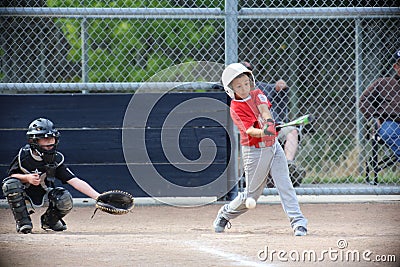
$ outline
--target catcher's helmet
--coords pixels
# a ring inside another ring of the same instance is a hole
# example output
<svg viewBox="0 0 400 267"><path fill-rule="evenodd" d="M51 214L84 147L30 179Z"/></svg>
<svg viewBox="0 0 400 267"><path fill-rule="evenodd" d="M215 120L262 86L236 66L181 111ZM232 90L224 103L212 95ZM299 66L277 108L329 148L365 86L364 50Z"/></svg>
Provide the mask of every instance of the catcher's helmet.
<svg viewBox="0 0 400 267"><path fill-rule="evenodd" d="M234 95L234 91L231 87L230 85L233 80L239 75L244 73L248 75L252 84L253 88L254 86L254 77L251 71L242 64L240 63L235 63L228 65L225 69L222 74L222 83L224 87L225 92L233 99L235 97Z"/></svg>
<svg viewBox="0 0 400 267"><path fill-rule="evenodd" d="M39 118L30 123L28 130L26 134L28 141L29 144L31 148L36 150L41 153L47 153L54 154L58 143L60 134L58 130L54 128L54 124L50 120L43 118ZM56 142L54 146L51 150L47 150L43 149L38 145L37 141L42 138L46 138L49 137L54 137Z"/></svg>

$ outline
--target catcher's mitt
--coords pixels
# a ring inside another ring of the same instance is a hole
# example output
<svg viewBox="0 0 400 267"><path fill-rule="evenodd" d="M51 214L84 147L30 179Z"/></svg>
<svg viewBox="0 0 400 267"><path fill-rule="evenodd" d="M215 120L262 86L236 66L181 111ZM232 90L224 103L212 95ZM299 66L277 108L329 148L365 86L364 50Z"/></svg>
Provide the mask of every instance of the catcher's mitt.
<svg viewBox="0 0 400 267"><path fill-rule="evenodd" d="M113 190L111 191L107 191L99 195L96 200L96 208L92 217L93 217L98 209L104 212L115 215L120 215L128 213L134 206L134 199L132 195L126 192L118 190Z"/></svg>

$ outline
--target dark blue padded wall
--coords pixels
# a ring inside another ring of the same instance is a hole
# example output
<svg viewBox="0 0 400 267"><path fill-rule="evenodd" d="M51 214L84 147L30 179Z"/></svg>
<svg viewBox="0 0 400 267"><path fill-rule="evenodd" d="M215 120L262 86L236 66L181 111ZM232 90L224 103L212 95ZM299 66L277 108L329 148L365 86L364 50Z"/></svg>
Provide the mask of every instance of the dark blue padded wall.
<svg viewBox="0 0 400 267"><path fill-rule="evenodd" d="M1 177L6 177L9 164L18 151L26 142L26 129L30 122L39 117L46 117L53 121L61 133L59 149L65 156L66 163L77 176L87 181L100 192L113 189L119 189L129 191L136 197L149 196L136 182L129 171L124 155L122 145L122 129L125 113L133 95L129 94L39 94L37 95L0 95L1 110L0 131L3 145L0 151L0 169ZM179 146L183 155L190 160L195 160L200 157L199 145L200 141L206 138L212 139L216 147L217 152L213 163L208 167L198 172L186 172L175 167L181 162L169 162L163 151L161 143L161 129L166 118L175 107L185 101L198 97L206 97L226 104L228 100L225 93L170 93L162 96L149 115L144 127L142 122L131 122L132 131L145 131L145 144L151 163L159 173L169 181L180 186L196 187L209 184L219 177L218 182L199 191L196 196L219 196L227 191L228 184L225 170L229 162L230 146L228 134L225 129L228 123L228 109L214 108L212 103L203 107L211 114L218 113L222 119L223 125L211 119L203 117L196 118L186 123L179 133ZM144 140L135 140L129 147L133 160L128 163L140 167L150 162L143 162L142 157L134 157L146 152L135 143ZM176 129L163 129L164 145L170 143L168 139L176 140ZM68 185L62 185L69 189L74 197L86 197ZM159 196L170 196L159 187ZM138 174L144 177L149 174L144 169L143 173ZM180 127L178 114L176 127Z"/></svg>

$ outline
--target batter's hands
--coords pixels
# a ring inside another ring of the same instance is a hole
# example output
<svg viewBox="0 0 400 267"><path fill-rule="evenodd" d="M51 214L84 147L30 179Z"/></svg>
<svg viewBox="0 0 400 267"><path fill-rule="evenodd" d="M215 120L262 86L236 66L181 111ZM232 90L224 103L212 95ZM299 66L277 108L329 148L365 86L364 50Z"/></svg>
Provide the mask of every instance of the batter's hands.
<svg viewBox="0 0 400 267"><path fill-rule="evenodd" d="M275 142L276 136L277 134L275 126L275 122L271 119L268 119L266 124L263 129L264 137L264 142L267 147L268 147L272 146Z"/></svg>
<svg viewBox="0 0 400 267"><path fill-rule="evenodd" d="M270 119L267 119L266 125L264 126L263 131L264 135L267 136L271 136L275 137L277 133L276 131L275 124L274 120Z"/></svg>

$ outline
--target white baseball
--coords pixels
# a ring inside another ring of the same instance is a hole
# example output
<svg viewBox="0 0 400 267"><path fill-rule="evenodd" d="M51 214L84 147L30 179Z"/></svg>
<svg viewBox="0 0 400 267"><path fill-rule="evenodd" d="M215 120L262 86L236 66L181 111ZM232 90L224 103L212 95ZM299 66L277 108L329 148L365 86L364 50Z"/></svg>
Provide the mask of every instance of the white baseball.
<svg viewBox="0 0 400 267"><path fill-rule="evenodd" d="M254 198L250 197L246 199L246 203L245 204L248 209L254 209L256 206L256 202Z"/></svg>

